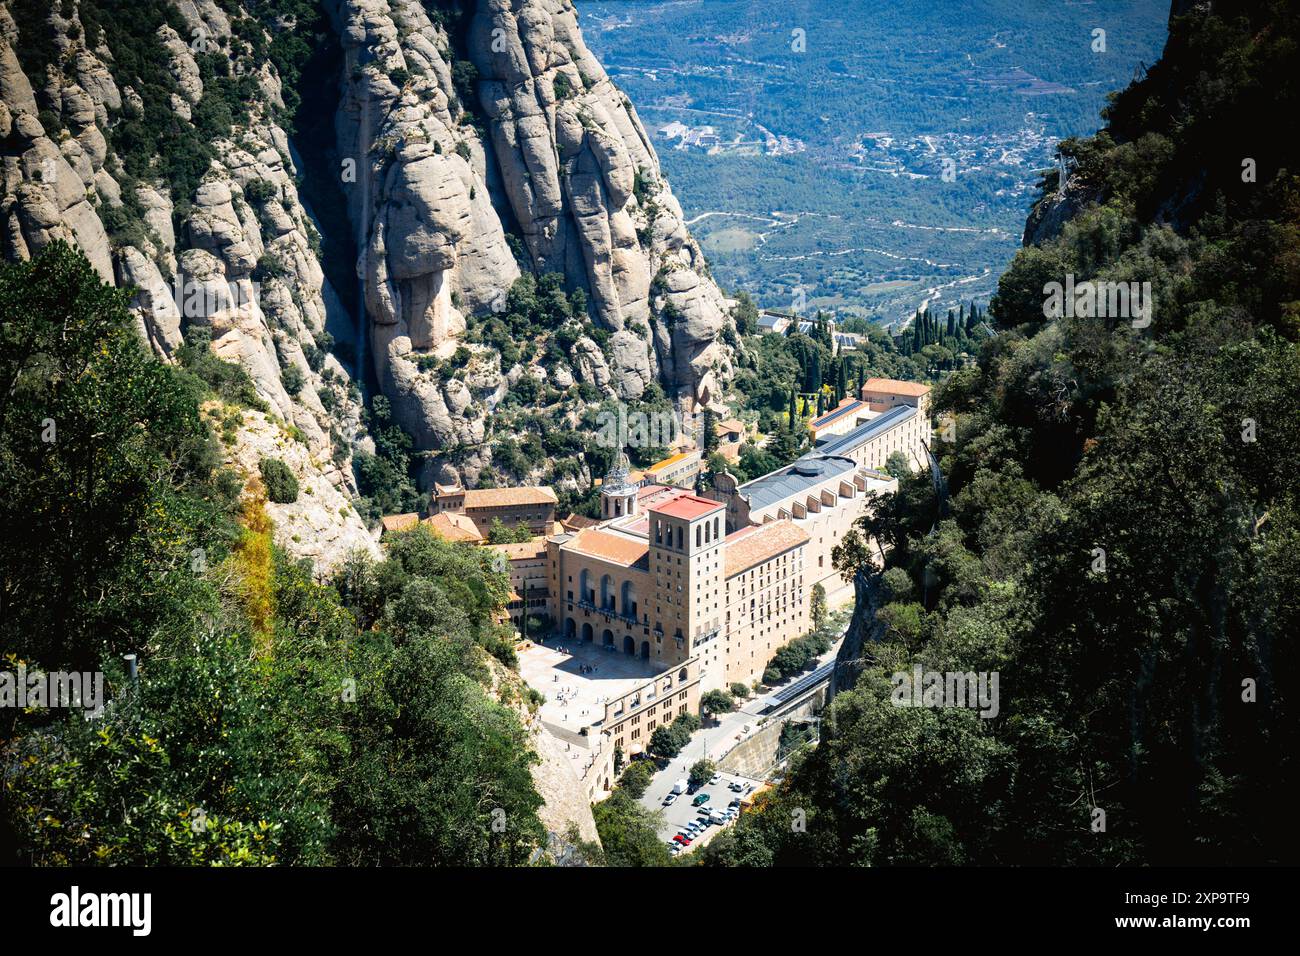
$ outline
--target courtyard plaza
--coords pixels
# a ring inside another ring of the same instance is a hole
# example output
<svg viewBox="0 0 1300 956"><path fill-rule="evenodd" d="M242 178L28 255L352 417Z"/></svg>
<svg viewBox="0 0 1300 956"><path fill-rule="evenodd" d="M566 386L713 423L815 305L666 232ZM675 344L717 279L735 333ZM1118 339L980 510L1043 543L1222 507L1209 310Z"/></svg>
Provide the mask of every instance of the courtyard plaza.
<svg viewBox="0 0 1300 956"><path fill-rule="evenodd" d="M574 733L604 720L606 703L627 694L668 669L655 663L617 650L612 646L549 635L545 640L521 649L518 656L520 674L530 686L544 695L546 699L540 710L542 722L550 727Z"/></svg>

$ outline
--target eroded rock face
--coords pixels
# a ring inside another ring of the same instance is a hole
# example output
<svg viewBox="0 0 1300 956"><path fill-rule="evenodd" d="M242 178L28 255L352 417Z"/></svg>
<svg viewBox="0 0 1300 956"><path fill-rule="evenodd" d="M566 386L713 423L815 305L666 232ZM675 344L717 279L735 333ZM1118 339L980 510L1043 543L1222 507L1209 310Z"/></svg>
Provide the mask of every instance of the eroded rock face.
<svg viewBox="0 0 1300 956"><path fill-rule="evenodd" d="M72 5L53 4L49 16L58 55L35 90L13 50L17 36L38 24L20 24L0 5L0 185L0 249L7 258L29 258L58 238L78 246L105 281L136 290L131 305L142 337L165 362L173 360L186 328L208 327L216 354L243 367L275 417L298 436L300 481L333 487L338 507L316 508L284 542L290 553L331 562L341 556L341 542L367 546L356 533L362 522L339 511L356 490L350 464L352 443L360 431L360 405L346 370L317 344L331 319L348 323L313 251L313 228L299 200L287 136L274 120L272 108L282 105L279 81L269 64L251 65L262 95L249 105L249 121L213 145L216 158L192 196L176 196L163 176L122 186L115 175L124 165L110 150L108 135L125 110L146 107L139 93L115 80L113 59L100 37L86 37ZM213 0L180 0L176 5L187 28L183 33L164 25L158 32L159 51L177 85L165 106L185 120L204 94L191 38L203 38L206 51L231 56L231 20ZM105 226L109 209L126 213L129 228L114 237ZM190 212L175 224L174 211L183 199ZM237 445L234 457L249 457Z"/></svg>
<svg viewBox="0 0 1300 956"><path fill-rule="evenodd" d="M639 399L654 382L689 409L730 370L730 351L719 340L727 308L687 230L639 118L584 45L573 8L566 0L482 0L467 27L465 51L480 80L457 87L454 44L421 0L331 0L327 6L346 57L335 127L344 191L360 247L359 270L368 325L368 356L399 420L423 450L456 450L456 477L470 482L492 459L489 417L505 395L509 374L494 351L464 342L468 321L500 308L521 270L563 274L568 291L584 291L590 320L610 335L584 335L569 355L538 367L539 377L578 407L592 397ZM79 245L105 280L137 288L132 303L143 336L164 360L172 360L187 328L207 327L215 353L243 366L274 415L303 432L315 461L326 462L344 491L351 491L350 448L361 435L359 402L346 371L320 347L326 330L350 325L317 260L314 228L299 198L289 140L274 118L284 98L272 65L237 56L230 9L211 0L177 0L182 23L157 29L157 55L175 84L169 91L135 90L99 37L86 37L72 4L49 12L57 55L42 81L33 85L13 51L21 29L0 2L0 140L3 150L0 246L8 257L29 257L57 238ZM218 53L257 84L247 120L213 145L215 160L190 195L178 195L162 175L124 177L109 135L126 112L161 105L183 121L203 104L205 93L199 50ZM431 463L428 473L446 469L447 459ZM146 105L141 92L167 101Z"/></svg>
<svg viewBox="0 0 1300 956"><path fill-rule="evenodd" d="M300 487L297 500L291 503L266 502L265 509L273 521L276 543L295 556L310 558L319 569L340 564L350 553L362 552L379 559L380 549L376 540L358 515L350 500L340 489L337 477L314 462L309 447L291 435L282 422L264 413L246 410L242 415L235 442L227 449L226 463L232 466L248 481L259 480L261 459L268 458L281 460L294 474Z"/></svg>
<svg viewBox="0 0 1300 956"><path fill-rule="evenodd" d="M571 4L563 0L480 0L468 29L468 56L478 73L477 102L463 102L454 82L451 40L417 0L334 0L331 11L347 57L337 125L339 155L356 163L356 182L348 188L350 215L366 239L363 269L376 372L403 422L425 449L440 449L482 433L481 425L447 420L457 401L417 373L416 365L453 356L469 315L497 307L520 271L505 230L514 223L525 270L563 273L568 287L585 291L591 318L612 333L605 351L588 337L552 382L590 382L604 395L636 400L657 379L674 398L692 407L708 382L731 375L731 354L718 335L729 320L726 300L707 273L703 255L683 224L680 207L666 185L650 140L630 104L586 48ZM485 416L496 402L492 393L466 378L466 414Z"/></svg>
<svg viewBox="0 0 1300 956"><path fill-rule="evenodd" d="M701 379L715 366L730 375L730 354L717 337L729 317L723 296L706 272L703 255L683 225L680 207L665 183L651 141L633 108L585 45L569 0L481 0L470 33L470 55L483 78L479 91L483 108L491 119L492 140L511 203L537 268L563 269L573 283L588 290L593 312L605 327L616 332L628 328L654 349L648 371L661 377L671 393L696 400ZM622 397L638 398L647 367L643 352L623 339L612 358L612 373ZM655 277L688 275L691 281L670 278L666 288L656 288Z"/></svg>

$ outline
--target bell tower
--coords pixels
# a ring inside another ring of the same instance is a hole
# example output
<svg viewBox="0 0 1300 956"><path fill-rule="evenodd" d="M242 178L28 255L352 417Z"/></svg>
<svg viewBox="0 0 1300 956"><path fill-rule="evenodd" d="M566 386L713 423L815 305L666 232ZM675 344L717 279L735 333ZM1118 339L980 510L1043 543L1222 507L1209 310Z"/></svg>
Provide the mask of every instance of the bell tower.
<svg viewBox="0 0 1300 956"><path fill-rule="evenodd" d="M629 481L629 462L621 447L610 470L606 475L601 486L601 516L604 521L637 513L638 487Z"/></svg>

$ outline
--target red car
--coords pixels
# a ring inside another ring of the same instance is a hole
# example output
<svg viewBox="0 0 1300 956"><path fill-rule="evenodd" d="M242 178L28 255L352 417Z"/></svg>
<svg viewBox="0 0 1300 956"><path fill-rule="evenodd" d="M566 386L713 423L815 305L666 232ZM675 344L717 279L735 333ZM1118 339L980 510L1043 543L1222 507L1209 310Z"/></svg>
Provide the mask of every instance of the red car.
<svg viewBox="0 0 1300 956"><path fill-rule="evenodd" d="M677 833L673 839L684 847L691 844L692 840L680 833Z"/></svg>

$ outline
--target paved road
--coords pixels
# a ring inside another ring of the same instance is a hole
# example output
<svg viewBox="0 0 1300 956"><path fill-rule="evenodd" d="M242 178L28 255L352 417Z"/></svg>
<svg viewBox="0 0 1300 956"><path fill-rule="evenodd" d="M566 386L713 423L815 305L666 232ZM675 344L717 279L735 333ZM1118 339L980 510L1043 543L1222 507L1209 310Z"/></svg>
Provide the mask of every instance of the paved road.
<svg viewBox="0 0 1300 956"><path fill-rule="evenodd" d="M655 774L640 801L648 809L663 812L664 824L659 833L666 842L686 823L698 817L698 809L690 805L694 795L682 795L668 808L663 807L663 802L676 780L688 778L690 766L705 757L718 761L744 734L747 726L751 732L757 729L759 716L770 702L772 695L812 672L811 667L802 674L784 682L769 693L749 700L737 711L719 716L716 724L712 721L694 734L687 746L660 771ZM726 806L737 794L727 789L727 783L734 781L757 785L763 782L731 774L722 774L722 780L701 790L710 794L710 806ZM835 659L842 638L814 663L814 668ZM708 842L720 829L716 826L707 828L700 841L693 842L691 849Z"/></svg>

